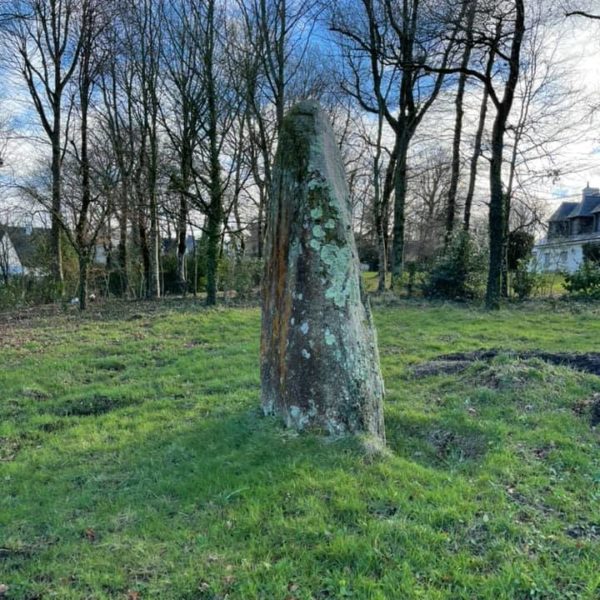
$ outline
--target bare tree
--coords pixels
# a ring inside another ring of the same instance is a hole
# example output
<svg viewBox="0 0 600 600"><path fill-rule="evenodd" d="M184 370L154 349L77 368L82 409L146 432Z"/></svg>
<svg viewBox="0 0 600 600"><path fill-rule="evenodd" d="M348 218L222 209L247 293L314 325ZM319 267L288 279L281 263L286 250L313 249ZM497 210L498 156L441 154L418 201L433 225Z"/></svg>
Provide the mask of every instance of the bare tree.
<svg viewBox="0 0 600 600"><path fill-rule="evenodd" d="M229 41L236 43L235 53L237 57L238 91L246 96L247 120L246 128L249 138L248 157L256 190L258 255L262 257L265 206L271 189L272 176L271 167L273 163L278 132L286 109L295 101L312 96L319 81L321 68L310 51L318 4L317 0L236 0L240 22L244 26L237 37Z"/></svg>
<svg viewBox="0 0 600 600"><path fill-rule="evenodd" d="M102 105L97 116L97 126L101 130L110 150L110 156L113 163L113 171L116 175L113 193L113 203L112 210L118 223L119 238L117 251L118 277L118 294L123 295L130 293L130 251L129 228L136 223L135 208L132 201L133 191L133 175L137 167L139 156L138 147L140 138L137 134L133 111L134 102L133 91L134 72L131 63L127 58L126 46L121 42L120 29L120 21L117 17L105 32L104 41L109 55L113 58L101 72L101 79L99 85L102 96Z"/></svg>
<svg viewBox="0 0 600 600"><path fill-rule="evenodd" d="M79 0L25 0L17 5L8 23L9 40L15 50L14 59L15 66L22 75L29 91L32 103L51 146L52 201L51 214L51 243L53 275L62 293L63 277L60 225L61 201L61 171L65 148L65 132L68 127L69 114L65 115L65 110L69 111L68 100L65 96L65 91L77 68L82 46L82 39L77 28L81 6Z"/></svg>
<svg viewBox="0 0 600 600"><path fill-rule="evenodd" d="M461 23L466 4L462 6L458 19L445 18L440 20L433 16L432 7L418 0L363 0L357 5L339 5L330 17L330 28L341 36L347 50L345 54L350 73L348 83L344 87L345 91L354 97L363 109L374 114L383 114L395 137L393 156L394 217L392 255L392 285L399 284L403 266L408 159L410 143L425 115L439 95L454 46L458 28L456 23ZM440 64L436 75L432 77L432 70L424 68L427 62L431 64L436 61ZM386 92L391 86L399 92L393 96ZM448 21L452 25L448 33Z"/></svg>
<svg viewBox="0 0 600 600"><path fill-rule="evenodd" d="M74 196L80 196L74 216L74 232L72 233L61 218L61 224L78 256L79 268L79 308L84 311L87 307L88 289L88 273L98 235L104 223L109 204L100 192L94 193L93 184L92 161L90 157L90 115L95 88L99 79L99 74L108 58L103 52L99 41L110 14L108 1L101 3L96 0L83 0L80 21L81 52L77 72L77 85L76 94L78 102L79 139L71 138L72 154L78 169L80 183Z"/></svg>
<svg viewBox="0 0 600 600"><path fill-rule="evenodd" d="M201 143L202 131L202 124L207 105L204 87L203 69L197 67L202 63L202 39L204 35L202 23L202 16L197 10L191 9L188 2L179 0L169 0L165 6L165 36L162 50L166 67L165 100L161 109L162 124L169 137L170 147L174 152L176 165L171 175L171 188L177 193L178 203L176 214L177 260L177 280L180 293L187 292L186 262L185 257L187 249L186 241L188 228L190 208L190 196L193 192L194 168L195 157Z"/></svg>
<svg viewBox="0 0 600 600"><path fill-rule="evenodd" d="M433 73L465 73L482 81L496 110L491 137L490 177L489 230L490 257L486 293L486 305L488 309L498 309L501 295L501 277L506 217L507 219L503 183L503 169L506 131L518 83L521 65L521 48L525 31L525 11L524 0L498 0L487 7L487 19L484 23L484 28L478 36L479 44L488 49L493 47L495 56L504 64L497 75L471 68L466 69L461 66L449 68L433 68L427 65L426 70ZM493 23L493 32L485 31Z"/></svg>
<svg viewBox="0 0 600 600"><path fill-rule="evenodd" d="M444 230L447 225L448 203L448 196L454 174L452 170L452 155L440 148L427 147L420 155L414 158L409 178L407 210L407 229L411 234L413 245L418 259L431 259L439 249L444 238Z"/></svg>
<svg viewBox="0 0 600 600"><path fill-rule="evenodd" d="M448 195L446 219L445 244L448 244L453 233L456 213L456 198L460 176L461 158L461 145L463 130L464 109L463 105L468 76L464 70L468 68L474 43L473 37L474 33L473 28L475 21L478 0L463 0L463 6L466 6L464 24L458 24L464 35L464 46L460 65L463 70L459 74L458 82L455 100L455 120L452 147L451 174L450 184L448 190Z"/></svg>

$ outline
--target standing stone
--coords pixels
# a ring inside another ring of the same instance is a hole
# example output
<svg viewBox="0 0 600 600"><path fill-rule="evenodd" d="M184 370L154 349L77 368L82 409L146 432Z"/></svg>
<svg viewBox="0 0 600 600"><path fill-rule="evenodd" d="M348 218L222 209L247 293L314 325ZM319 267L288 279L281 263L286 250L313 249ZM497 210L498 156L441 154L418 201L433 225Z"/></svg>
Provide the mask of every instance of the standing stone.
<svg viewBox="0 0 600 600"><path fill-rule="evenodd" d="M376 335L368 303L362 292L358 256L353 234L351 208L343 164L330 124L316 102L302 102L294 107L283 120L275 163L267 230L263 292L261 355L262 404L265 414L280 414L288 426L300 430L308 429L325 430L331 434L364 433L384 440L383 403L384 388L380 369Z"/></svg>

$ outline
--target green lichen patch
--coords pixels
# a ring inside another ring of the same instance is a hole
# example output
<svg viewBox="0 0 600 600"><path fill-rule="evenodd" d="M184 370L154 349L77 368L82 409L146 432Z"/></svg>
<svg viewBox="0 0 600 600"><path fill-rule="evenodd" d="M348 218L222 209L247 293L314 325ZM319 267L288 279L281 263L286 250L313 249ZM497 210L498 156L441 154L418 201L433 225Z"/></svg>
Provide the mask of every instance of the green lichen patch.
<svg viewBox="0 0 600 600"><path fill-rule="evenodd" d="M324 238L326 234L324 228L319 225L315 225L312 230L312 233L315 238L320 239Z"/></svg>
<svg viewBox="0 0 600 600"><path fill-rule="evenodd" d="M329 284L325 294L326 298L333 300L334 304L342 309L345 306L351 293L353 286L353 281L351 265L352 255L351 249L347 246L339 246L333 243L330 243L323 246L320 251L320 258L326 267L326 271L329 279Z"/></svg>
<svg viewBox="0 0 600 600"><path fill-rule="evenodd" d="M326 327L324 336L326 345L331 346L335 344L336 344L336 339L334 335L333 335L328 327L327 329Z"/></svg>

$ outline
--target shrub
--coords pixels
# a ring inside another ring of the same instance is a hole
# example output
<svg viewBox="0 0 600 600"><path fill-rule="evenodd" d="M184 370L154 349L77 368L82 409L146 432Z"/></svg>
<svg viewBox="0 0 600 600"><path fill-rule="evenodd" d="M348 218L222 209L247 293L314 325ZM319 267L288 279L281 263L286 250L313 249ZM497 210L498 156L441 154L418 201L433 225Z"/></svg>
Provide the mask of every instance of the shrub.
<svg viewBox="0 0 600 600"><path fill-rule="evenodd" d="M262 274L263 264L261 260L256 258L227 256L222 259L219 264L219 276L220 288L226 292L234 292L237 299L245 300L253 296L260 283Z"/></svg>
<svg viewBox="0 0 600 600"><path fill-rule="evenodd" d="M533 291L539 283L539 277L535 271L536 270L530 268L530 261L526 258L518 261L514 274L512 285L514 292L520 300L523 300L530 297Z"/></svg>
<svg viewBox="0 0 600 600"><path fill-rule="evenodd" d="M480 295L485 283L486 267L486 255L484 250L476 244L469 234L465 232L457 233L445 251L437 257L423 285L423 292L426 297L459 300L471 299Z"/></svg>
<svg viewBox="0 0 600 600"><path fill-rule="evenodd" d="M578 270L571 274L565 275L565 282L564 286L570 296L588 298L600 298L600 264L592 261L584 259Z"/></svg>
<svg viewBox="0 0 600 600"><path fill-rule="evenodd" d="M54 302L59 295L55 282L50 276L43 276L35 277L19 275L10 277L7 283L3 282L0 283L0 310L4 310L44 304Z"/></svg>
<svg viewBox="0 0 600 600"><path fill-rule="evenodd" d="M600 264L600 243L587 243L582 245L583 258L584 260L597 265Z"/></svg>
<svg viewBox="0 0 600 600"><path fill-rule="evenodd" d="M535 242L534 236L526 231L520 230L509 232L507 251L507 263L509 271L516 271L519 269L519 265L525 261L530 259Z"/></svg>
<svg viewBox="0 0 600 600"><path fill-rule="evenodd" d="M186 275L187 293L203 292L206 282L206 261L205 246L199 244L196 250L196 254L189 252L185 254L185 269ZM177 269L178 261L176 251L171 251L161 257L161 264L163 292L166 294L180 294L182 293L177 276Z"/></svg>
<svg viewBox="0 0 600 600"><path fill-rule="evenodd" d="M373 241L365 236L356 236L356 243L359 260L361 263L369 265L369 271L377 271L379 268L379 251L376 242Z"/></svg>

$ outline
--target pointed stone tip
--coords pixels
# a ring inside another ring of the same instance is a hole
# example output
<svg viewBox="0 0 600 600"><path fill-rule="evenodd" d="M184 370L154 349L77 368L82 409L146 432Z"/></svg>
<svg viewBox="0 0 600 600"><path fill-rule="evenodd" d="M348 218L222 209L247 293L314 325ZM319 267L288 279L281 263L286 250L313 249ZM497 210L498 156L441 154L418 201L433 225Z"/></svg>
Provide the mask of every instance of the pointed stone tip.
<svg viewBox="0 0 600 600"><path fill-rule="evenodd" d="M313 116L319 113L321 110L320 104L316 101L312 100L305 100L300 102L293 106L289 113L295 115L300 115Z"/></svg>

